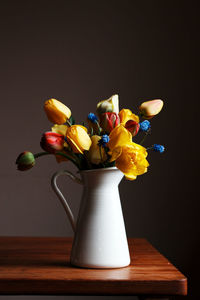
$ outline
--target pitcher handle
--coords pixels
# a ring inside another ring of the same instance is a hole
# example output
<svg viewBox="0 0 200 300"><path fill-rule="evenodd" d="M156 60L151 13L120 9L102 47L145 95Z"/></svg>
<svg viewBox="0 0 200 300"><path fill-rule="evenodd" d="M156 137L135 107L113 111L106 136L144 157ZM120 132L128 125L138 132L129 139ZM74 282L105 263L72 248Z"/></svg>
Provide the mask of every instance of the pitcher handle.
<svg viewBox="0 0 200 300"><path fill-rule="evenodd" d="M61 170L63 171L59 171L54 174L51 179L51 185L53 190L56 194L61 202L62 205L65 210L66 213L68 217L74 232L75 232L76 224L74 216L71 210L69 205L68 205L67 201L58 187L57 182L58 177L62 175L67 175L74 181L80 184L83 184L81 179L80 179L74 175L70 172L66 170Z"/></svg>

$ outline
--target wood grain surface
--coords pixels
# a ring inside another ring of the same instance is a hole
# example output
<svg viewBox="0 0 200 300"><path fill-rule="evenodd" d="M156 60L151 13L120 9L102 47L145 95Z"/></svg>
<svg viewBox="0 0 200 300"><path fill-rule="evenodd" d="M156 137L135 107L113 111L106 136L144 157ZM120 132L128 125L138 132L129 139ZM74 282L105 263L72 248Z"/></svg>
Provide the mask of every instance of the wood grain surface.
<svg viewBox="0 0 200 300"><path fill-rule="evenodd" d="M119 269L85 269L71 266L69 261L72 242L72 238L54 237L0 237L0 294L15 295L37 294L50 295L126 295L187 295L187 279L165 258L144 239L129 239L129 247L131 255L131 265L127 267Z"/></svg>

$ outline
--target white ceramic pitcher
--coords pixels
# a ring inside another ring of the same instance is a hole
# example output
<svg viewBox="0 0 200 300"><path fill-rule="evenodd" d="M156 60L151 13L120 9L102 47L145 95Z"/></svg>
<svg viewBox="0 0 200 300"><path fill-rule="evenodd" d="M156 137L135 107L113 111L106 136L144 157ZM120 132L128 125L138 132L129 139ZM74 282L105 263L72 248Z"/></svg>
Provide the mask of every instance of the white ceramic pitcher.
<svg viewBox="0 0 200 300"><path fill-rule="evenodd" d="M127 266L130 264L130 258L122 211L119 193L118 186L124 175L120 170L115 167L106 168L80 171L81 179L78 178L68 171L60 171L54 174L52 178L52 187L60 200L68 216L75 233L71 254L71 264L82 267L91 268L119 268ZM66 200L57 185L57 179L59 176L64 174L69 176L73 180L80 184L83 184L83 194L76 225L75 222L74 217Z"/></svg>

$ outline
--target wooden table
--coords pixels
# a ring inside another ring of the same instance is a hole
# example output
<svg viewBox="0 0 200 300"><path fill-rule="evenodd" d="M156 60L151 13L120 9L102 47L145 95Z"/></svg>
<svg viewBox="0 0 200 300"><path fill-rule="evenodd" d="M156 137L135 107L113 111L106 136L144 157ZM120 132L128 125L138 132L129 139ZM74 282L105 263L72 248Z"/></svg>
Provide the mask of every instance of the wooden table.
<svg viewBox="0 0 200 300"><path fill-rule="evenodd" d="M187 279L164 257L144 239L129 239L129 245L131 256L131 265L125 268L117 269L84 269L71 266L69 260L72 242L72 238L54 237L0 237L0 295L61 295L132 295L143 296L149 299L156 295L163 299L171 295L186 295L187 291Z"/></svg>

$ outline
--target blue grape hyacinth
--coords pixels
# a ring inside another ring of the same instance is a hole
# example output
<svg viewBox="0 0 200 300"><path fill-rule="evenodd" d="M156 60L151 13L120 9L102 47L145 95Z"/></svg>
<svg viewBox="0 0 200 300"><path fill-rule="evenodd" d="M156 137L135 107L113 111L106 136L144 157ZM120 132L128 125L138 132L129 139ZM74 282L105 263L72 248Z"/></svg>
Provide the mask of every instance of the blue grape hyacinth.
<svg viewBox="0 0 200 300"><path fill-rule="evenodd" d="M153 150L156 152L162 153L166 150L165 149L163 145L155 144L153 146Z"/></svg>
<svg viewBox="0 0 200 300"><path fill-rule="evenodd" d="M98 117L93 113L89 113L87 117L88 119L89 120L93 123L97 123L98 121Z"/></svg>
<svg viewBox="0 0 200 300"><path fill-rule="evenodd" d="M151 127L150 122L147 120L142 121L144 122L139 123L140 127L139 130L143 132L144 132L148 131Z"/></svg>
<svg viewBox="0 0 200 300"><path fill-rule="evenodd" d="M109 136L105 134L105 135L102 136L98 143L100 146L105 147L106 147L106 145L109 141Z"/></svg>

